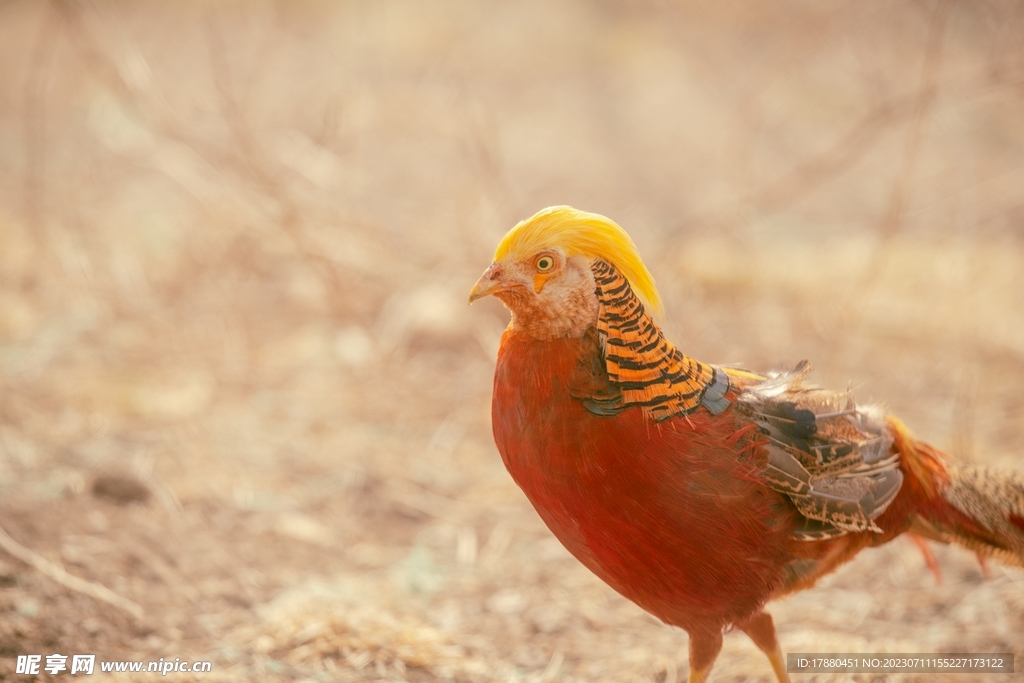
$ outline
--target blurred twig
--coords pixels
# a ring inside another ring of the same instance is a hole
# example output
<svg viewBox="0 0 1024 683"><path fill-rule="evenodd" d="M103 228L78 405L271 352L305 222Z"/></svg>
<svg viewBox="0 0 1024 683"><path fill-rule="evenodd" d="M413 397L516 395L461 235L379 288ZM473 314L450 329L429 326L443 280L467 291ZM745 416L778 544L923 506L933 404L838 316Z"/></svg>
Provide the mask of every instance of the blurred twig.
<svg viewBox="0 0 1024 683"><path fill-rule="evenodd" d="M129 613L137 619L141 619L143 615L142 607L136 603L121 596L100 584L88 581L72 575L11 538L4 530L0 527L0 547L9 554L34 568L46 576L69 589L107 603Z"/></svg>
<svg viewBox="0 0 1024 683"><path fill-rule="evenodd" d="M136 457L136 473L138 477L156 497L168 514L180 518L184 510L179 498L163 478L156 471L154 465L155 458L149 453Z"/></svg>

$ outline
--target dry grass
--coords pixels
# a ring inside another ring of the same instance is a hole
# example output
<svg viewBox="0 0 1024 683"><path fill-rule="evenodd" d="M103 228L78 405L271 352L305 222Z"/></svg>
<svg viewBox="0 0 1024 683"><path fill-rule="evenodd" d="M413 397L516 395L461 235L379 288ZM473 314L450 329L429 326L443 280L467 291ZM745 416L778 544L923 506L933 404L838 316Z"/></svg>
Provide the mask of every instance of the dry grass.
<svg viewBox="0 0 1024 683"><path fill-rule="evenodd" d="M624 2L387 2L370 3L5 3L0 18L0 527L45 559L143 606L143 620L64 588L7 555L0 565L0 678L12 675L16 654L97 653L101 659L206 659L214 671L195 680L669 681L684 676L686 637L653 621L593 578L556 544L504 472L490 438L488 404L493 353L506 316L494 301L466 309L465 296L504 229L542 206L564 202L611 215L631 231L663 289L671 337L698 359L765 367L812 358L821 384L857 386L860 398L882 400L925 437L964 458L1020 468L1024 424L1024 15L1016 3L686 3ZM902 541L862 556L817 588L773 607L786 651L1013 651L1024 656L1024 573L995 566L987 581L969 553L938 547L945 580L937 587L912 544ZM714 681L767 681L767 663L743 637L729 637ZM142 482L149 499L120 505L98 480Z"/></svg>

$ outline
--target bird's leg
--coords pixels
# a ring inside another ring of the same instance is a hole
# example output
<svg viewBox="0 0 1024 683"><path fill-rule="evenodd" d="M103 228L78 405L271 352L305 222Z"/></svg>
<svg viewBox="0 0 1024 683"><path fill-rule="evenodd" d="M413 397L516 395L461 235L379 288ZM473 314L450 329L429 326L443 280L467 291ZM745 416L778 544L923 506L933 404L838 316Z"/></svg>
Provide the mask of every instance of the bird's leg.
<svg viewBox="0 0 1024 683"><path fill-rule="evenodd" d="M689 668L688 683L704 683L722 646L722 631L696 631L690 631L689 654Z"/></svg>
<svg viewBox="0 0 1024 683"><path fill-rule="evenodd" d="M941 567L930 547L927 540L922 536L912 533L906 534L910 539L916 545L923 555L926 565L933 575L937 585L942 585L942 578Z"/></svg>
<svg viewBox="0 0 1024 683"><path fill-rule="evenodd" d="M769 613L761 611L741 622L737 622L736 626L749 636L758 648L764 652L768 657L774 672L779 683L791 683L786 670L786 664L779 645L773 620Z"/></svg>

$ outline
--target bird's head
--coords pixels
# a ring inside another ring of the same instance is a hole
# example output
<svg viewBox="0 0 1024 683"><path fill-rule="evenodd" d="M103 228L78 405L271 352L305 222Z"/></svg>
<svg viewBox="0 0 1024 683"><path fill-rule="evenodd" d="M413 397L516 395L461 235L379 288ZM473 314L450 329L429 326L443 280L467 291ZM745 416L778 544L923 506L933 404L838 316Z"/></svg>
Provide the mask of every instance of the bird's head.
<svg viewBox="0 0 1024 683"><path fill-rule="evenodd" d="M653 280L630 237L618 224L603 216L577 210L567 206L555 206L543 210L512 228L499 243L493 261L473 287L468 302L490 295L498 297L512 313L512 327L539 339L582 336L597 319L598 308L592 264L599 259L611 264L628 280L632 289L649 311L661 313L661 303Z"/></svg>

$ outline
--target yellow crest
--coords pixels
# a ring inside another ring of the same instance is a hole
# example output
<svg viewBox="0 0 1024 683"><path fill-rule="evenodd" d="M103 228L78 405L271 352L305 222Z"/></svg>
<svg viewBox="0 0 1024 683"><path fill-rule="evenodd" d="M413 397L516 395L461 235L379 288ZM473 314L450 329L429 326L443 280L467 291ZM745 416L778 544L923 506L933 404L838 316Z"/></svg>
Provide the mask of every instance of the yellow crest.
<svg viewBox="0 0 1024 683"><path fill-rule="evenodd" d="M648 310L658 315L663 314L663 307L653 279L643 262L634 243L625 230L613 221L601 215L577 210L568 206L554 206L542 210L513 227L500 242L493 260L498 261L510 256L514 259L525 258L545 248L561 248L568 256L580 255L590 259L601 259L613 265L628 281L632 289Z"/></svg>

